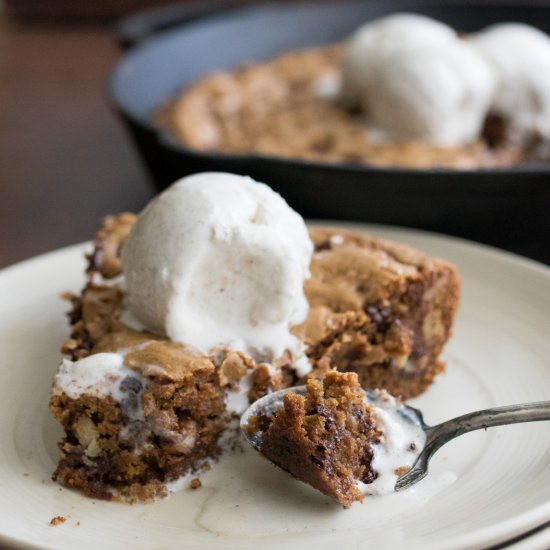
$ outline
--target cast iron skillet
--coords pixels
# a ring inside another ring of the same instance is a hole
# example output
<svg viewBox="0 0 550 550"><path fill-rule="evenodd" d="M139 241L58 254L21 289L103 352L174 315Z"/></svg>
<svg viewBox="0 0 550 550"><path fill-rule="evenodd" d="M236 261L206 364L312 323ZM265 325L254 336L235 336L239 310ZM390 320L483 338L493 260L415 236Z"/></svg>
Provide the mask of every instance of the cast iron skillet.
<svg viewBox="0 0 550 550"><path fill-rule="evenodd" d="M112 72L108 88L112 104L127 126L158 189L187 174L203 171L227 171L246 174L269 184L284 196L291 205L306 217L355 220L414 227L465 237L517 252L550 263L549 227L547 219L550 215L550 165L522 166L511 169L465 171L442 169L427 170L378 168L345 164L337 165L253 155L226 155L213 152L197 152L182 146L150 123L151 114L168 99L206 73L237 66L249 61L269 58L287 50L338 41L347 36L362 23L390 12L411 11L435 17L462 31L473 31L498 21L524 21L550 33L550 8L539 5L490 3L476 4L422 0L320 2L292 5L282 3L240 8L219 14L210 15L221 3L211 0L200 4L209 16L199 20L200 13L184 5L156 11L130 19L121 25L121 42L127 46L144 39L124 55ZM193 23L181 24L188 17Z"/></svg>

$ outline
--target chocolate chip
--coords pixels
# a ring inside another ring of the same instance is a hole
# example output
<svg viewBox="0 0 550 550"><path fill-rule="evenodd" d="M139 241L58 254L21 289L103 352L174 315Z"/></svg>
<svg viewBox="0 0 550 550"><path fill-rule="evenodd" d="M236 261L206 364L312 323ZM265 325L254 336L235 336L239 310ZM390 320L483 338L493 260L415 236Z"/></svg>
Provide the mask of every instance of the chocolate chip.
<svg viewBox="0 0 550 550"><path fill-rule="evenodd" d="M130 444L131 448L139 448L146 442L151 432L149 425L145 422L141 420L133 420L126 425L121 433L121 439Z"/></svg>
<svg viewBox="0 0 550 550"><path fill-rule="evenodd" d="M509 131L508 125L506 119L501 116L492 114L486 117L482 132L482 136L488 144L490 148L497 148L504 145L506 142Z"/></svg>
<svg viewBox="0 0 550 550"><path fill-rule="evenodd" d="M366 484L368 484L373 482L377 479L378 475L374 470L370 469L368 469L363 477L361 481Z"/></svg>
<svg viewBox="0 0 550 550"><path fill-rule="evenodd" d="M273 415L266 414L265 412L261 411L260 411L258 415L256 417L257 427L259 431L263 433L263 432L268 431L267 430L273 421Z"/></svg>
<svg viewBox="0 0 550 550"><path fill-rule="evenodd" d="M362 464L365 465L365 471L362 477L361 481L367 484L371 483L376 480L378 476L377 472L372 469L373 452L371 447L367 447L361 461Z"/></svg>
<svg viewBox="0 0 550 550"><path fill-rule="evenodd" d="M391 308L379 301L373 303L367 304L363 307L365 312L376 326L378 332L383 333L387 332L391 326L394 316Z"/></svg>
<svg viewBox="0 0 550 550"><path fill-rule="evenodd" d="M257 364L266 363L272 363L274 358L272 351L266 348L260 349L254 348L248 351L252 358Z"/></svg>
<svg viewBox="0 0 550 550"><path fill-rule="evenodd" d="M120 382L120 392L127 392L137 394L142 390L142 384L138 378L131 376L127 376Z"/></svg>
<svg viewBox="0 0 550 550"><path fill-rule="evenodd" d="M136 393L129 393L127 397L126 397L120 401L120 407L122 414L126 417L130 417L134 416L138 409L141 404L139 397Z"/></svg>
<svg viewBox="0 0 550 550"><path fill-rule="evenodd" d="M315 252L318 252L326 250L330 250L332 248L332 244L328 238L327 240L325 240L315 244Z"/></svg>
<svg viewBox="0 0 550 550"><path fill-rule="evenodd" d="M327 136L322 136L311 143L312 148L316 151L321 153L329 151L333 147L334 143L334 137L330 135L325 135Z"/></svg>

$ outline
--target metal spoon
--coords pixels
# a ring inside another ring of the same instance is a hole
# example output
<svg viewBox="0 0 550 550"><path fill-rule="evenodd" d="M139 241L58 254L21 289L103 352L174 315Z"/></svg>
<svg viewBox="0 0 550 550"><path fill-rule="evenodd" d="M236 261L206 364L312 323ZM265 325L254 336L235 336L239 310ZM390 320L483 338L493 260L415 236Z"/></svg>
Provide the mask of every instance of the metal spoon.
<svg viewBox="0 0 550 550"><path fill-rule="evenodd" d="M550 401L513 405L476 411L452 419L435 426L428 426L424 421L422 412L410 406L402 405L396 411L409 421L421 427L426 436L425 445L410 470L396 480L395 491L399 491L407 488L421 480L427 475L429 462L434 453L446 443L463 434L480 429L485 429L495 426L527 422L550 420ZM306 395L306 386L299 386L281 390L267 395L253 403L242 415L240 424L242 432L255 450L260 451L262 440L262 432L249 433L246 428L250 416L255 416L260 412L267 414L272 414L283 405L283 397L286 392L294 392L301 395ZM365 400L369 403L376 404L377 400L376 394L368 390L365 394Z"/></svg>

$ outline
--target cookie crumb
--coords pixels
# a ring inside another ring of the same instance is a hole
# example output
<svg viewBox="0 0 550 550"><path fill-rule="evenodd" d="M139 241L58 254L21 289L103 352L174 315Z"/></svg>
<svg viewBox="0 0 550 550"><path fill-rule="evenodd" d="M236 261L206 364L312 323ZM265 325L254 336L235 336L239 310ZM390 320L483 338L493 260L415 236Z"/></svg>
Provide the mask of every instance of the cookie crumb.
<svg viewBox="0 0 550 550"><path fill-rule="evenodd" d="M396 475L399 477L407 473L410 469L410 468L406 466L401 466L403 467L399 467L394 470L395 475Z"/></svg>
<svg viewBox="0 0 550 550"><path fill-rule="evenodd" d="M56 516L52 518L49 524L52 526L57 526L62 524L66 522L67 518L63 516Z"/></svg>
<svg viewBox="0 0 550 550"><path fill-rule="evenodd" d="M195 490L201 487L202 484L200 480L201 479L195 478L191 480L190 484L190 488L193 490Z"/></svg>
<svg viewBox="0 0 550 550"><path fill-rule="evenodd" d="M75 524L76 527L80 527L80 521L77 521Z"/></svg>

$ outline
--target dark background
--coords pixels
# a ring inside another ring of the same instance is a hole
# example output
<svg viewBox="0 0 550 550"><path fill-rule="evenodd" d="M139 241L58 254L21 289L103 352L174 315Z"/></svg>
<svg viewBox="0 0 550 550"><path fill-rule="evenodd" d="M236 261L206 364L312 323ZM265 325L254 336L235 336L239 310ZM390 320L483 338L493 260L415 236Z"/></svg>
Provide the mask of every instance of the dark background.
<svg viewBox="0 0 550 550"><path fill-rule="evenodd" d="M139 160L119 123L106 104L104 82L110 68L120 54L114 39L113 24L109 21L94 22L57 20L16 19L5 9L0 15L0 267L55 248L90 239L100 219L106 214L124 210L139 211L153 194Z"/></svg>
<svg viewBox="0 0 550 550"><path fill-rule="evenodd" d="M3 9L0 2L0 268L34 255L91 238L103 216L124 210L139 211L154 193L139 159L121 125L106 103L105 81L110 69L121 53L115 41L114 23L119 16L148 5L158 5L165 0L73 0L8 0Z"/></svg>

